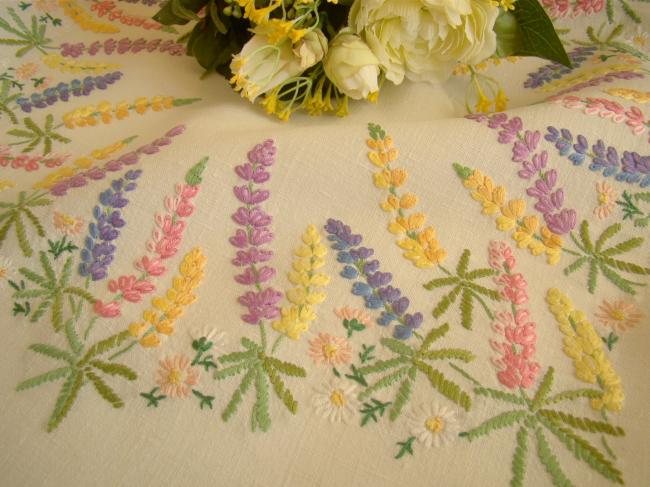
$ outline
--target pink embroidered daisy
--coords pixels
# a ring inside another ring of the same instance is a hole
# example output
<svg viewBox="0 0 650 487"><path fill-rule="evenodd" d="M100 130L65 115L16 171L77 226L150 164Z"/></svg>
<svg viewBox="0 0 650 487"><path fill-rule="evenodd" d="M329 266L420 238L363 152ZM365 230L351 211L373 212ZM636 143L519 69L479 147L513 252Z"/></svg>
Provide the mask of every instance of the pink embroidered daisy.
<svg viewBox="0 0 650 487"><path fill-rule="evenodd" d="M29 63L24 63L17 67L15 71L16 78L22 81L28 81L35 75L38 70L38 64L31 62L27 62Z"/></svg>
<svg viewBox="0 0 650 487"><path fill-rule="evenodd" d="M197 384L199 379L200 374L198 370L190 366L190 361L185 355L178 355L174 357L168 357L160 361L160 368L158 371L158 377L157 382L161 389L162 393L170 397L186 397L190 394L193 385Z"/></svg>
<svg viewBox="0 0 650 487"><path fill-rule="evenodd" d="M643 313L638 309L634 303L621 300L616 300L611 303L604 299L602 303L599 307L599 312L595 312L595 317L602 325L607 326L620 331L625 331L630 328L632 328L639 324L644 317Z"/></svg>
<svg viewBox="0 0 650 487"><path fill-rule="evenodd" d="M330 365L346 364L350 362L352 350L348 341L344 338L335 337L325 333L319 333L318 337L309 341L310 348L309 354L315 363L324 363Z"/></svg>
<svg viewBox="0 0 650 487"><path fill-rule="evenodd" d="M341 308L334 310L336 316L343 320L347 320L350 321L354 319L361 324L367 327L372 324L372 317L368 313L361 309L346 306Z"/></svg>
<svg viewBox="0 0 650 487"><path fill-rule="evenodd" d="M615 205L617 195L614 189L607 182L603 181L601 182L597 182L596 185L598 196L598 206L595 207L593 211L594 215L601 219L609 217Z"/></svg>
<svg viewBox="0 0 650 487"><path fill-rule="evenodd" d="M63 234L69 236L74 236L79 235L82 231L84 226L82 218L78 218L56 211L55 211L53 215L53 222L55 229L56 229Z"/></svg>

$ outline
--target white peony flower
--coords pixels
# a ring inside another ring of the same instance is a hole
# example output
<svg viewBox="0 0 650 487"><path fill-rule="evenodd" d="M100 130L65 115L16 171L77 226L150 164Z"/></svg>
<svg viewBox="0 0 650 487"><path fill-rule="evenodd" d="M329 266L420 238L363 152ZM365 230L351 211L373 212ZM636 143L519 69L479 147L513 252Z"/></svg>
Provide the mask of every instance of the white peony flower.
<svg viewBox="0 0 650 487"><path fill-rule="evenodd" d="M358 36L349 32L342 31L331 41L328 53L323 62L323 67L327 76L342 93L353 99L365 99L370 94L378 91L379 61L364 41Z"/></svg>
<svg viewBox="0 0 650 487"><path fill-rule="evenodd" d="M456 63L476 64L492 55L496 49L496 35L493 30L499 11L490 0L356 0L350 11L349 24L355 32L362 36L378 59L387 79L399 85L405 77L414 81L441 81L449 77Z"/></svg>
<svg viewBox="0 0 650 487"><path fill-rule="evenodd" d="M301 68L306 69L314 65L318 62L323 59L328 50L327 39L320 29L315 29L306 33L303 38L298 41L294 46L293 51L294 55L300 59Z"/></svg>
<svg viewBox="0 0 650 487"><path fill-rule="evenodd" d="M428 448L433 446L437 448L453 441L458 437L459 427L455 412L451 409L444 406L440 406L436 402L426 405L421 405L411 411L407 418L408 425L411 433L415 437Z"/></svg>

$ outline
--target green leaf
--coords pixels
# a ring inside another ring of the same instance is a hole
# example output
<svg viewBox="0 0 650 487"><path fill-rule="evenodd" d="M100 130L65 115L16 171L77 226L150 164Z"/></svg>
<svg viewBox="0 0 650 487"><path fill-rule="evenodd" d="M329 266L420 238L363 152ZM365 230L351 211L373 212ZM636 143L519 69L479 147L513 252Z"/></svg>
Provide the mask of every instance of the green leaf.
<svg viewBox="0 0 650 487"><path fill-rule="evenodd" d="M588 257L584 256L578 258L564 269L563 271L566 276L570 275L572 273L580 269L589 259Z"/></svg>
<svg viewBox="0 0 650 487"><path fill-rule="evenodd" d="M402 356L387 360L378 361L371 365L364 366L358 368L359 373L363 375L370 375L376 373L383 372L398 366L409 362L409 358Z"/></svg>
<svg viewBox="0 0 650 487"><path fill-rule="evenodd" d="M620 289L625 292L632 295L636 295L636 290L632 286L632 282L624 278L620 275L605 265L599 262L599 267L601 271L606 278ZM589 288L590 292L594 292Z"/></svg>
<svg viewBox="0 0 650 487"><path fill-rule="evenodd" d="M460 434L460 436L467 438L470 442L493 431L511 426L525 419L528 413L524 410L510 410L502 413L487 420L477 427Z"/></svg>
<svg viewBox="0 0 650 487"><path fill-rule="evenodd" d="M22 207L22 211L27 217L35 228L39 237L45 237L45 232L44 228L35 214L27 207Z"/></svg>
<svg viewBox="0 0 650 487"><path fill-rule="evenodd" d="M589 224L587 220L583 220L580 226L580 238L585 250L589 253L592 253L594 249L591 240L589 233Z"/></svg>
<svg viewBox="0 0 650 487"><path fill-rule="evenodd" d="M535 395L532 401L531 406L532 411L536 411L541 407L549 393L551 389L553 381L554 373L554 367L549 367L541 382Z"/></svg>
<svg viewBox="0 0 650 487"><path fill-rule="evenodd" d="M414 352L412 348L407 345L402 341L392 338L382 338L380 341L381 344L393 352L400 355L409 356L413 356Z"/></svg>
<svg viewBox="0 0 650 487"><path fill-rule="evenodd" d="M55 332L60 331L63 326L63 297L61 292L56 292L53 294L52 311L52 325Z"/></svg>
<svg viewBox="0 0 650 487"><path fill-rule="evenodd" d="M235 376L243 371L252 367L256 365L257 361L255 360L248 360L240 363L229 367L217 370L213 374L213 378L216 380L222 380L226 378Z"/></svg>
<svg viewBox="0 0 650 487"><path fill-rule="evenodd" d="M407 453L413 457L413 444L416 439L416 436L410 436L406 441L402 442L395 443L400 447L400 451L398 453L395 457L395 459L399 459L403 457Z"/></svg>
<svg viewBox="0 0 650 487"><path fill-rule="evenodd" d="M419 354L420 358L428 360L435 360L448 359L459 360L467 363L472 361L475 359L475 355L470 352L470 351L462 349L440 349L437 350L426 352Z"/></svg>
<svg viewBox="0 0 650 487"><path fill-rule="evenodd" d="M275 393L285 406L292 414L296 414L298 405L292 394L285 386L283 382L273 367L270 366L268 362L264 361L262 366L272 385Z"/></svg>
<svg viewBox="0 0 650 487"><path fill-rule="evenodd" d="M435 307L432 312L432 313L435 318L439 318L455 301L462 289L460 285L458 285L440 300Z"/></svg>
<svg viewBox="0 0 650 487"><path fill-rule="evenodd" d="M74 323L72 318L65 321L64 328L65 334L71 349L75 354L79 354L83 347L83 345L76 331Z"/></svg>
<svg viewBox="0 0 650 487"><path fill-rule="evenodd" d="M464 277L465 273L467 270L469 265L469 261L471 253L468 249L464 249L458 262L456 268L456 272L459 277Z"/></svg>
<svg viewBox="0 0 650 487"><path fill-rule="evenodd" d="M288 362L282 361L273 357L268 357L268 356L264 358L264 361L281 373L293 377L306 377L307 374L305 369L301 367L294 364Z"/></svg>
<svg viewBox="0 0 650 487"><path fill-rule="evenodd" d="M471 399L468 394L461 390L459 386L453 382L445 378L443 374L426 363L419 361L415 361L414 363L426 376L429 380L430 384L443 395L453 402L457 404L467 411L471 408Z"/></svg>
<svg viewBox="0 0 650 487"><path fill-rule="evenodd" d="M90 365L102 371L103 372L112 376L118 375L123 377L128 380L132 381L137 379L137 373L127 366L122 364L114 363L109 363L98 360L94 360L89 362Z"/></svg>
<svg viewBox="0 0 650 487"><path fill-rule="evenodd" d="M207 164L209 158L207 156L202 159L190 169L186 175L185 180L186 184L192 186L196 186L202 184L202 174Z"/></svg>
<svg viewBox="0 0 650 487"><path fill-rule="evenodd" d="M391 422L396 420L399 416L404 406L408 401L411 395L412 383L411 379L407 377L401 384L398 390L392 407L389 412L389 418Z"/></svg>
<svg viewBox="0 0 650 487"><path fill-rule="evenodd" d="M257 350L250 350L243 352L233 352L229 354L221 356L217 359L221 363L232 363L242 361L247 361L257 357Z"/></svg>
<svg viewBox="0 0 650 487"><path fill-rule="evenodd" d="M639 247L644 243L644 239L640 237L636 237L627 240L607 249L601 253L602 256L609 257L627 252Z"/></svg>
<svg viewBox="0 0 650 487"><path fill-rule="evenodd" d="M544 403L544 405L552 405L560 402L567 401L572 401L581 398L594 399L598 399L602 398L603 392L598 390L590 389L578 389L576 390L571 390L562 392L548 398Z"/></svg>
<svg viewBox="0 0 650 487"><path fill-rule="evenodd" d="M364 426L372 419L375 423L378 422L379 417L383 417L387 407L392 403L388 402L383 402L372 397L370 404L369 402L363 403L363 407L360 411L362 415L361 426Z"/></svg>
<svg viewBox="0 0 650 487"><path fill-rule="evenodd" d="M369 397L376 392L382 389L389 387L396 382L402 379L409 371L410 367L406 366L383 377L362 391L358 396L359 400L363 400Z"/></svg>
<svg viewBox="0 0 650 487"><path fill-rule="evenodd" d="M431 290L439 287L443 287L458 283L460 278L453 276L452 277L436 278L423 285L424 289Z"/></svg>
<svg viewBox="0 0 650 487"><path fill-rule="evenodd" d="M617 234L621 229L621 223L615 223L604 230L599 237L596 242L594 248L595 252L597 253L601 251L602 247L607 240Z"/></svg>
<svg viewBox="0 0 650 487"><path fill-rule="evenodd" d="M256 392L256 400L253 409L251 419L251 426L253 431L256 431L258 426L263 432L269 431L271 424L271 419L269 415L268 404L268 386L265 375L260 366L254 370L256 371L254 380Z"/></svg>
<svg viewBox="0 0 650 487"><path fill-rule="evenodd" d="M195 13L208 3L208 0L172 0L172 1L164 3L162 7L153 17L154 20L164 25L185 25L190 19L177 14L180 12L187 11Z"/></svg>
<svg viewBox="0 0 650 487"><path fill-rule="evenodd" d="M16 391L20 391L35 387L42 384L47 382L51 382L57 380L66 376L73 370L69 367L63 367L55 369L49 371L21 382L16 386Z"/></svg>
<svg viewBox="0 0 650 487"><path fill-rule="evenodd" d="M464 289L461 296L461 300L459 305L461 312L461 324L465 329L470 330L472 326L472 317L473 307L472 292L468 289Z"/></svg>
<svg viewBox="0 0 650 487"><path fill-rule="evenodd" d="M90 380L101 397L111 404L115 408L121 408L124 406L124 402L122 400L103 380L103 379L90 370L86 370L86 375Z"/></svg>
<svg viewBox="0 0 650 487"><path fill-rule="evenodd" d="M537 443L537 453L541 463L543 464L555 487L573 487L572 483L565 475L561 469L556 457L552 452L541 428L537 428L535 432Z"/></svg>
<svg viewBox="0 0 650 487"><path fill-rule="evenodd" d="M74 403L77 397L79 391L83 384L83 376L81 372L76 372L71 374L63 385L57 398L54 409L48 422L47 431L50 432L57 428L60 423L64 419Z"/></svg>
<svg viewBox="0 0 650 487"><path fill-rule="evenodd" d="M84 364L94 357L102 354L112 349L117 347L126 340L130 338L130 334L128 330L126 330L111 336L98 342L91 347L84 356L79 365Z"/></svg>
<svg viewBox="0 0 650 487"><path fill-rule="evenodd" d="M556 32L552 22L538 0L518 0L513 13L519 28L518 48L510 55L533 56L554 61L571 68L571 62Z"/></svg>
<svg viewBox="0 0 650 487"><path fill-rule="evenodd" d="M26 257L31 257L33 251L30 245L26 235L26 230L23 222L21 217L19 213L17 213L14 220L15 223L16 235L21 250Z"/></svg>
<svg viewBox="0 0 650 487"><path fill-rule="evenodd" d="M513 476L510 483L511 487L524 487L524 480L526 469L526 457L528 449L528 436L527 429L523 426L518 430L517 437L517 445L513 456L511 470L512 468Z"/></svg>
<svg viewBox="0 0 650 487"><path fill-rule="evenodd" d="M449 326L448 323L445 323L439 327L435 327L430 330L425 337L420 348L420 352L426 352L433 342L444 336L449 330Z"/></svg>
<svg viewBox="0 0 650 487"><path fill-rule="evenodd" d="M37 343L29 346L28 349L40 354L59 360L67 361L71 365L75 364L76 360L74 356L68 352L48 344L43 344Z"/></svg>
<svg viewBox="0 0 650 487"><path fill-rule="evenodd" d="M580 430L593 433L602 433L614 436L625 436L625 431L620 427L604 422L592 420L588 418L581 418L559 411L541 409L538 413L557 424L561 422Z"/></svg>
<svg viewBox="0 0 650 487"><path fill-rule="evenodd" d="M464 166L461 165L457 163L453 163L452 166L454 170L461 180L465 180L471 176L472 172L473 172L471 168Z"/></svg>
<svg viewBox="0 0 650 487"><path fill-rule="evenodd" d="M244 396L248 390L257 372L257 368L250 368L233 394L225 409L223 411L221 415L223 421L226 422L230 419L237 410Z"/></svg>
<svg viewBox="0 0 650 487"><path fill-rule="evenodd" d="M65 293L75 295L80 297L88 302L93 305L96 300L95 297L91 294L83 289L78 287L66 287L64 290Z"/></svg>
<svg viewBox="0 0 650 487"><path fill-rule="evenodd" d="M525 400L521 397L511 393L509 393L494 389L482 387L478 387L474 389L475 394L481 395L495 399L505 402L525 406L526 404Z"/></svg>

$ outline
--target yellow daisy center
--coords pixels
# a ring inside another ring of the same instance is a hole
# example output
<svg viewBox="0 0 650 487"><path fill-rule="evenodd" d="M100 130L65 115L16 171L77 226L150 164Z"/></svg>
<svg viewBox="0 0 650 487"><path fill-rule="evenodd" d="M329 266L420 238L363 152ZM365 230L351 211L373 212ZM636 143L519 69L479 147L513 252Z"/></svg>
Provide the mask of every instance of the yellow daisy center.
<svg viewBox="0 0 650 487"><path fill-rule="evenodd" d="M176 368L173 368L169 373L168 378L168 382L171 384L175 385L179 385L182 383L183 373L182 371Z"/></svg>
<svg viewBox="0 0 650 487"><path fill-rule="evenodd" d="M619 309L615 309L610 312L610 316L615 320L620 321L624 321L626 316L624 312L623 311Z"/></svg>
<svg viewBox="0 0 650 487"><path fill-rule="evenodd" d="M598 200L601 205L604 205L609 203L609 196L606 194L608 193L600 193L598 197Z"/></svg>
<svg viewBox="0 0 650 487"><path fill-rule="evenodd" d="M338 349L337 345L332 343L328 343L323 345L322 350L323 354L326 358L331 359L335 357L337 355Z"/></svg>
<svg viewBox="0 0 650 487"><path fill-rule="evenodd" d="M337 389L332 392L330 396L330 400L332 404L339 408L344 407L347 401L346 402L345 394L339 389Z"/></svg>
<svg viewBox="0 0 650 487"><path fill-rule="evenodd" d="M430 432L434 433L438 433L444 429L445 423L444 419L438 416L428 418L425 422L425 426Z"/></svg>
<svg viewBox="0 0 650 487"><path fill-rule="evenodd" d="M0 267L0 279L7 277L8 271L6 268Z"/></svg>

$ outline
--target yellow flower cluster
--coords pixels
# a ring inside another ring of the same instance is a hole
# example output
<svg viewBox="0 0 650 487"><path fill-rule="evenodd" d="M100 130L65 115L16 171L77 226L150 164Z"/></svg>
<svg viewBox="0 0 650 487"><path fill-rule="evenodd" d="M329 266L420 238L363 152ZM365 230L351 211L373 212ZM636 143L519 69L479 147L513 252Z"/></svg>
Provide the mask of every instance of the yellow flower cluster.
<svg viewBox="0 0 650 487"><path fill-rule="evenodd" d="M393 168L391 163L396 161L399 153L390 135L379 139L367 139L367 145L371 150L367 155L371 163L381 169L373 175L373 182L377 188L388 190L387 198L379 205L385 212L394 214L394 219L388 224L388 229L391 233L404 237L397 240L397 245L404 251L403 256L419 268L430 268L444 261L447 255L446 251L441 247L436 237L435 229L431 226L425 227L426 215L420 212L406 213L417 205L418 199L416 195L408 192L400 194L398 190L407 182L408 172L402 168Z"/></svg>
<svg viewBox="0 0 650 487"><path fill-rule="evenodd" d="M150 108L154 111L160 111L174 107L174 98L170 96L165 97L161 96L155 96L150 99L146 97L141 97L135 100L132 104L123 101L116 104L107 101L103 101L96 105L90 105L78 108L63 115L63 121L66 127L71 128L97 125L100 122L106 124L110 123L114 117L119 120L126 118L130 115L130 110L134 110L139 114L143 114Z"/></svg>
<svg viewBox="0 0 650 487"><path fill-rule="evenodd" d="M650 103L650 92L642 92L634 89L626 88L612 88L605 91L607 92L605 93L628 100L634 101L641 104Z"/></svg>
<svg viewBox="0 0 650 487"><path fill-rule="evenodd" d="M293 269L288 275L289 281L296 286L286 292L286 296L292 306L282 306L280 319L271 324L275 330L295 340L299 339L302 333L308 330L310 323L317 319L313 306L324 301L326 297L325 293L315 289L325 287L331 279L326 274L316 271L325 265L324 257L327 253L327 247L321 243L321 237L314 225L309 225L302 237L303 244L293 252L297 258L293 263Z"/></svg>
<svg viewBox="0 0 650 487"><path fill-rule="evenodd" d="M585 313L579 310L575 310L570 299L557 289L553 288L548 291L546 299L550 310L555 317L560 329L564 336L563 343L563 349L566 355L573 360L575 368L575 374L583 382L594 384L598 384L603 391L603 397L591 400L591 407L599 411L605 408L610 411L621 411L625 397L620 378L613 368L611 361L605 354L602 341L586 317Z"/></svg>
<svg viewBox="0 0 650 487"><path fill-rule="evenodd" d="M2 191L9 188L15 187L15 183L13 181L5 179L0 179L0 191Z"/></svg>
<svg viewBox="0 0 650 487"><path fill-rule="evenodd" d="M639 72L639 63L638 59L636 63L614 64L600 66L571 75L545 84L536 90L543 92L555 92L561 89L570 88L576 85L590 81L598 77L614 73L623 72Z"/></svg>
<svg viewBox="0 0 650 487"><path fill-rule="evenodd" d="M495 185L491 178L485 175L480 170L475 169L470 176L465 179L463 184L467 188L472 190L471 197L482 204L482 214L493 216L498 212L500 214L496 218L496 227L501 231L509 231L513 229L512 237L517 243L518 247L528 249L532 255L546 255L548 263L554 265L558 263L561 256L563 243L560 236L552 232L545 226L539 228L539 218L533 215L525 216L526 204L523 199L515 199L506 202L506 189L502 186Z"/></svg>
<svg viewBox="0 0 650 487"><path fill-rule="evenodd" d="M89 30L96 33L114 33L121 32L119 28L109 23L99 22L93 18L91 14L84 10L82 6L75 0L59 0L59 4L63 9L64 13L68 16L80 27L84 30Z"/></svg>
<svg viewBox="0 0 650 487"><path fill-rule="evenodd" d="M99 74L109 71L119 69L122 65L117 64L92 61L74 60L76 59L65 58L58 54L51 53L43 56L42 59L43 63L49 67L64 72L76 73Z"/></svg>
<svg viewBox="0 0 650 487"><path fill-rule="evenodd" d="M70 165L62 167L52 172L48 173L45 177L34 184L32 189L51 189L57 183L74 175L79 171L88 169L93 166L94 162L91 158L98 160L102 160L107 158L114 153L122 149L130 142L136 138L136 136L132 136L102 148L91 151L90 156L83 156L73 161Z"/></svg>
<svg viewBox="0 0 650 487"><path fill-rule="evenodd" d="M204 276L204 267L207 260L199 248L194 248L185 255L179 267L179 274L173 278L172 286L163 297L154 297L151 302L154 309L146 310L143 314L143 320L139 322L134 322L129 325L129 331L132 337L139 339L139 343L144 347L157 347L161 344L160 335L171 335L175 332L174 323L184 312L184 308L195 302L197 298L192 291L199 286Z"/></svg>

